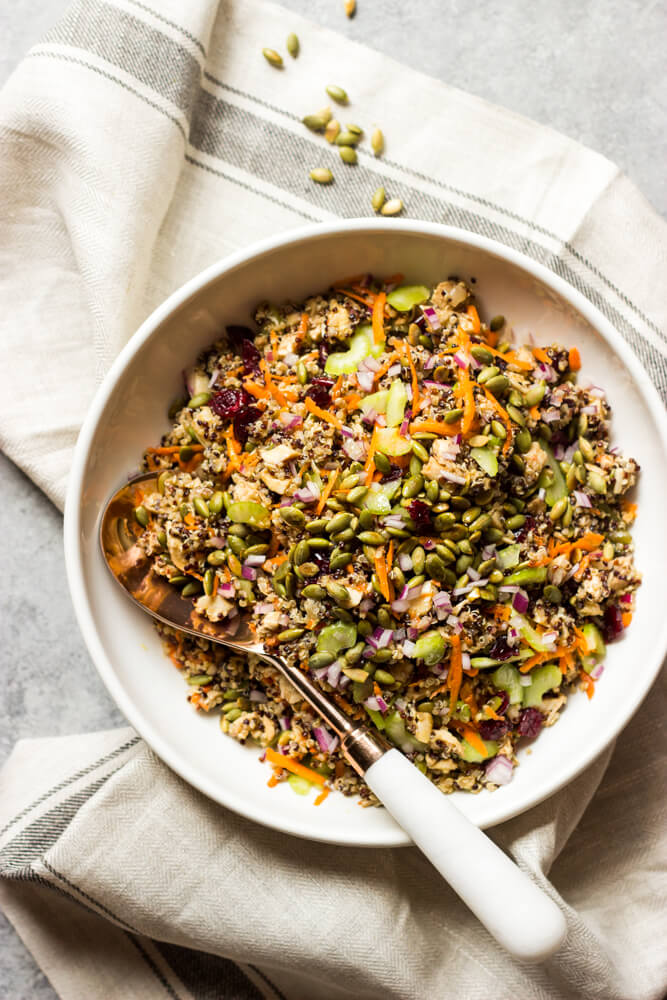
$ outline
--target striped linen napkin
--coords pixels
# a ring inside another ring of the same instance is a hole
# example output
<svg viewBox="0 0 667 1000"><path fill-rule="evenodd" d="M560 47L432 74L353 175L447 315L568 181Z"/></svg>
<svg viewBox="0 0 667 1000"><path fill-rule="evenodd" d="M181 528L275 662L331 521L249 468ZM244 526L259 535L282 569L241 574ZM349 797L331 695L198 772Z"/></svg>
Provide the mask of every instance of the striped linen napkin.
<svg viewBox="0 0 667 1000"><path fill-rule="evenodd" d="M61 506L74 441L96 386L133 330L168 293L209 263L261 237L310 221L371 215L370 196L379 183L404 202L406 216L454 224L501 241L546 264L585 294L628 340L667 399L666 291L667 228L613 163L551 131L449 88L259 0L151 0L81 0L27 57L0 95L0 197L1 301L0 446ZM415 849L356 850L305 843L255 825L208 801L169 772L131 730L20 742L0 777L0 898L7 914L63 999L77 998L337 998L516 997L658 1000L667 991L667 967L658 945L667 931L660 874L665 859L664 762L655 745L666 715L663 683L613 747L557 796L494 831L494 837L563 906L571 930L561 953L537 969L514 962L497 947ZM334 151L304 129L299 118L321 104L322 85L341 76L361 119L383 125L388 151L380 160L361 152L358 168L342 168ZM282 39L291 27L303 41L300 58L279 74L258 55L268 39ZM315 164L334 167L341 181L325 188L308 181Z"/></svg>

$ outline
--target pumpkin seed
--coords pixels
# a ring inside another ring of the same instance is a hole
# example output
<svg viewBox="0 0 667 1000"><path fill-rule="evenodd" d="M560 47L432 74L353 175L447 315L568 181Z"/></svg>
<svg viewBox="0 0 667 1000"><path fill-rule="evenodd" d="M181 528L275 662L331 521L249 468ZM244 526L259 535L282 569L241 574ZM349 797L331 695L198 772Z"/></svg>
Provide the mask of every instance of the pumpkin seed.
<svg viewBox="0 0 667 1000"><path fill-rule="evenodd" d="M193 596L201 592L201 586L199 581L192 581L183 588L181 592L182 596L186 597Z"/></svg>
<svg viewBox="0 0 667 1000"><path fill-rule="evenodd" d="M409 477L402 488L402 497L409 499L416 497L422 490L424 486L424 478L420 473Z"/></svg>
<svg viewBox="0 0 667 1000"><path fill-rule="evenodd" d="M195 497L193 501L193 506L197 514L198 514L203 518L208 518L210 515L210 511L209 507L207 503L203 498L199 497Z"/></svg>
<svg viewBox="0 0 667 1000"><path fill-rule="evenodd" d="M286 506L288 507L279 508L279 515L284 522L294 527L302 527L306 522L306 517L301 510L293 506Z"/></svg>
<svg viewBox="0 0 667 1000"><path fill-rule="evenodd" d="M347 495L347 502L352 505L356 505L362 501L368 492L368 488L360 485L351 489Z"/></svg>
<svg viewBox="0 0 667 1000"><path fill-rule="evenodd" d="M493 360L493 355L487 348L482 345L473 345L471 349L471 353L475 360L484 365L490 365Z"/></svg>
<svg viewBox="0 0 667 1000"><path fill-rule="evenodd" d="M295 33L290 33L287 38L286 45L287 50L292 58L296 59L299 53L300 47L299 39Z"/></svg>
<svg viewBox="0 0 667 1000"><path fill-rule="evenodd" d="M196 409L208 403L211 397L211 392L205 391L196 394L189 399L188 406L191 409Z"/></svg>
<svg viewBox="0 0 667 1000"><path fill-rule="evenodd" d="M211 596L213 592L215 577L215 570L211 568L205 571L203 583L205 592L207 596Z"/></svg>
<svg viewBox="0 0 667 1000"><path fill-rule="evenodd" d="M157 535L157 539L162 548L165 549L167 548L167 536L165 530L160 530Z"/></svg>
<svg viewBox="0 0 667 1000"><path fill-rule="evenodd" d="M549 513L549 516L552 522L556 522L561 519L568 506L569 502L567 497L562 497L554 503Z"/></svg>
<svg viewBox="0 0 667 1000"><path fill-rule="evenodd" d="M525 420L520 410L514 405L510 401L506 408L508 414L513 421L522 427L525 425Z"/></svg>
<svg viewBox="0 0 667 1000"><path fill-rule="evenodd" d="M386 540L384 535L377 531L368 530L362 532L357 536L359 541L364 545L379 546L384 544Z"/></svg>
<svg viewBox="0 0 667 1000"><path fill-rule="evenodd" d="M358 643L346 652L344 655L345 662L352 665L358 662L361 658L366 647L365 643L363 641Z"/></svg>
<svg viewBox="0 0 667 1000"><path fill-rule="evenodd" d="M371 201L372 206L375 212L379 212L384 204L386 199L385 187L381 186L374 191Z"/></svg>
<svg viewBox="0 0 667 1000"><path fill-rule="evenodd" d="M450 424L457 422L461 418L463 414L463 408L455 408L448 411L444 414L443 419L445 423Z"/></svg>
<svg viewBox="0 0 667 1000"><path fill-rule="evenodd" d="M328 666L335 661L335 657L333 653L325 651L321 651L311 655L308 660L308 665L311 670L321 669Z"/></svg>
<svg viewBox="0 0 667 1000"><path fill-rule="evenodd" d="M324 131L331 117L331 112L328 116L323 112L319 112L315 113L309 114L302 118L302 123L310 130L314 132L320 132Z"/></svg>
<svg viewBox="0 0 667 1000"><path fill-rule="evenodd" d="M421 575L423 572L425 567L426 553L422 546L417 546L412 553L412 567L414 575Z"/></svg>
<svg viewBox="0 0 667 1000"><path fill-rule="evenodd" d="M220 513L224 506L224 494L220 491L216 491L208 502L210 514L216 515Z"/></svg>
<svg viewBox="0 0 667 1000"><path fill-rule="evenodd" d="M158 475L157 486L158 492L163 496L165 492L165 485L170 476L169 470L165 470Z"/></svg>
<svg viewBox="0 0 667 1000"><path fill-rule="evenodd" d="M509 380L505 375L499 374L490 379L485 383L488 390L495 395L499 395L507 389L509 385Z"/></svg>
<svg viewBox="0 0 667 1000"><path fill-rule="evenodd" d="M299 579L307 579L315 576L319 574L320 568L316 562L306 562L295 567L295 572Z"/></svg>
<svg viewBox="0 0 667 1000"><path fill-rule="evenodd" d="M588 469L587 484L595 493L602 495L607 493L607 488L605 480L601 472L596 468Z"/></svg>
<svg viewBox="0 0 667 1000"><path fill-rule="evenodd" d="M387 473L391 471L391 464L388 458L381 452L376 451L373 457L373 461L376 468L383 473Z"/></svg>
<svg viewBox="0 0 667 1000"><path fill-rule="evenodd" d="M348 18L354 17L356 10L356 0L344 0L344 7L345 13Z"/></svg>
<svg viewBox="0 0 667 1000"><path fill-rule="evenodd" d="M530 433L527 429L524 428L518 432L515 439L515 448L521 453L526 453L531 447L533 442Z"/></svg>
<svg viewBox="0 0 667 1000"><path fill-rule="evenodd" d="M308 540L302 539L296 546L294 552L293 565L298 566L310 560L311 551Z"/></svg>
<svg viewBox="0 0 667 1000"><path fill-rule="evenodd" d="M134 508L134 517L138 524L144 528L148 527L149 519L149 515L147 510L142 504Z"/></svg>
<svg viewBox="0 0 667 1000"><path fill-rule="evenodd" d="M424 566L426 575L432 579L441 581L443 580L446 572L446 565L440 556L435 553L429 553L426 557Z"/></svg>
<svg viewBox="0 0 667 1000"><path fill-rule="evenodd" d="M545 383L541 382L528 389L523 398L526 406L531 407L539 404L542 400L544 396L546 388Z"/></svg>
<svg viewBox="0 0 667 1000"><path fill-rule="evenodd" d="M340 147L339 153L341 160L348 165L355 165L358 161L358 157L355 149L348 145Z"/></svg>
<svg viewBox="0 0 667 1000"><path fill-rule="evenodd" d="M318 533L324 530L329 519L327 518L319 518L308 522L305 526L306 531L312 534Z"/></svg>
<svg viewBox="0 0 667 1000"><path fill-rule="evenodd" d="M381 155L384 150L384 136L381 130L376 127L371 136L371 147L375 156Z"/></svg>
<svg viewBox="0 0 667 1000"><path fill-rule="evenodd" d="M324 130L324 135L327 141L331 144L335 143L336 139L340 133L341 129L340 122L336 119L332 118L327 124Z"/></svg>
<svg viewBox="0 0 667 1000"><path fill-rule="evenodd" d="M324 528L327 534L332 535L344 530L348 528L352 520L352 515L347 512L342 512L337 514L331 519L326 521Z"/></svg>
<svg viewBox="0 0 667 1000"><path fill-rule="evenodd" d="M581 436L578 440L579 448L585 461L588 462L595 462L595 452L590 442L585 437Z"/></svg>
<svg viewBox="0 0 667 1000"><path fill-rule="evenodd" d="M319 184L330 184L334 179L332 171L328 168L322 167L318 167L311 170L309 176L315 182Z"/></svg>
<svg viewBox="0 0 667 1000"><path fill-rule="evenodd" d="M348 589L341 584L331 581L327 583L326 588L328 595L340 606L344 607L350 603L350 595Z"/></svg>
<svg viewBox="0 0 667 1000"><path fill-rule="evenodd" d="M340 147L353 147L357 145L359 141L359 136L349 131L340 132L335 141L335 144Z"/></svg>
<svg viewBox="0 0 667 1000"><path fill-rule="evenodd" d="M345 105L349 102L348 95L344 89L336 85L328 85L325 89L327 94L337 103Z"/></svg>
<svg viewBox="0 0 667 1000"><path fill-rule="evenodd" d="M281 55L273 49L269 48L263 48L262 53L264 57L270 64L276 68L283 68L283 60Z"/></svg>
<svg viewBox="0 0 667 1000"><path fill-rule="evenodd" d="M559 588L554 585L550 584L545 586L543 592L545 599L551 603L560 604L562 598L562 594Z"/></svg>
<svg viewBox="0 0 667 1000"><path fill-rule="evenodd" d="M426 449L419 441L413 440L412 445L412 451L414 455L424 463L428 462L429 458L429 454Z"/></svg>
<svg viewBox="0 0 667 1000"><path fill-rule="evenodd" d="M477 375L477 380L479 384L485 384L490 379L494 377L500 373L500 369L495 365L488 365Z"/></svg>
<svg viewBox="0 0 667 1000"><path fill-rule="evenodd" d="M392 674L382 669L380 669L375 671L374 678L380 684L388 685L392 685L395 683L395 679Z"/></svg>
<svg viewBox="0 0 667 1000"><path fill-rule="evenodd" d="M223 550L214 550L207 555L207 562L209 565L216 566L223 565L228 557ZM232 535L228 540L228 544L230 544L233 537Z"/></svg>
<svg viewBox="0 0 667 1000"><path fill-rule="evenodd" d="M380 213L385 216L391 216L398 215L403 209L403 201L399 198L392 198L383 205Z"/></svg>
<svg viewBox="0 0 667 1000"><path fill-rule="evenodd" d="M278 634L277 638L280 643L292 641L299 639L306 633L304 628L295 627L284 630Z"/></svg>
<svg viewBox="0 0 667 1000"><path fill-rule="evenodd" d="M505 322L505 317L502 315L497 315L492 318L489 324L489 329L493 332L497 332L504 326Z"/></svg>

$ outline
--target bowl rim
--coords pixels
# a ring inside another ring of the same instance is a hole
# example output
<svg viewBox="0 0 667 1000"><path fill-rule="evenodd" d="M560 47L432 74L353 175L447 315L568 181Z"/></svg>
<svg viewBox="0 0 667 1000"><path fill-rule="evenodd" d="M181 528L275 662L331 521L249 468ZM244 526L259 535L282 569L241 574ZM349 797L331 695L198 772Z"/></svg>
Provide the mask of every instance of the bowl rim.
<svg viewBox="0 0 667 1000"><path fill-rule="evenodd" d="M105 685L121 712L159 758L186 782L220 804L249 819L276 830L312 840L347 846L380 847L408 846L412 840L400 829L377 832L365 839L353 831L349 837L318 835L303 828L296 811L293 820L267 815L263 807L247 801L196 772L192 764L157 733L136 704L126 695L102 644L86 591L81 520L84 474L95 433L120 377L137 353L169 315L217 279L252 259L301 242L353 233L364 234L399 233L430 236L476 248L504 260L546 285L578 311L614 350L642 392L667 459L667 414L656 388L629 345L591 301L546 266L495 240L453 226L416 220L358 218L306 225L257 241L218 260L177 288L145 319L118 354L96 392L83 423L72 458L64 512L64 549L66 573L76 618L90 656ZM640 686L628 692L628 698L606 728L597 733L582 756L556 772L532 793L525 793L511 808L497 808L483 824L484 829L508 820L541 803L577 777L607 748L634 715L655 681L667 652L667 623L666 619Z"/></svg>

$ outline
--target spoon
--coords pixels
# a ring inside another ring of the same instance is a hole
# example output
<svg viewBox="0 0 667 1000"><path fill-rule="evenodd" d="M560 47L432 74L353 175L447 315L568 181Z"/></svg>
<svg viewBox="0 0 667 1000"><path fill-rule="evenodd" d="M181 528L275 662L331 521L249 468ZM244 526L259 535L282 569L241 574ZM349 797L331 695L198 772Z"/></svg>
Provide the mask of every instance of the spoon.
<svg viewBox="0 0 667 1000"><path fill-rule="evenodd" d="M342 754L404 830L498 942L518 959L535 962L544 960L559 948L566 934L566 922L558 906L396 748L368 726L350 719L305 673L264 648L251 631L246 620L238 618L235 632L228 622L213 622L196 612L193 598L183 597L178 589L154 571L152 557L144 553L133 536L134 510L137 505L137 486L145 493L157 491L157 479L153 472L135 477L111 497L102 514L99 539L105 560L115 580L139 607L167 625L206 638L241 653L252 653L277 668L339 738Z"/></svg>

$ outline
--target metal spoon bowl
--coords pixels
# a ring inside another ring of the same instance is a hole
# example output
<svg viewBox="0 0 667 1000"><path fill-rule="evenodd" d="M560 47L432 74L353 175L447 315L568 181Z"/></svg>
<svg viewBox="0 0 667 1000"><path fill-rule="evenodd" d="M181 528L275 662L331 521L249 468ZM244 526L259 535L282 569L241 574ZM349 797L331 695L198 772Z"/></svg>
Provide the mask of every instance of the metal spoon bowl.
<svg viewBox="0 0 667 1000"><path fill-rule="evenodd" d="M380 734L351 719L303 671L270 652L257 640L249 626L249 615L230 627L229 621L213 622L196 612L194 599L187 597L154 570L153 560L137 542L135 510L139 502L139 486L142 493L157 491L157 477L152 472L134 478L110 498L102 514L99 537L104 560L115 580L138 606L164 624L223 645L236 652L255 654L278 669L318 714L339 736L341 751L352 766L408 834L497 940L514 955L528 961L541 961L559 948L567 929L560 909L483 833L458 811L452 803L414 766Z"/></svg>

